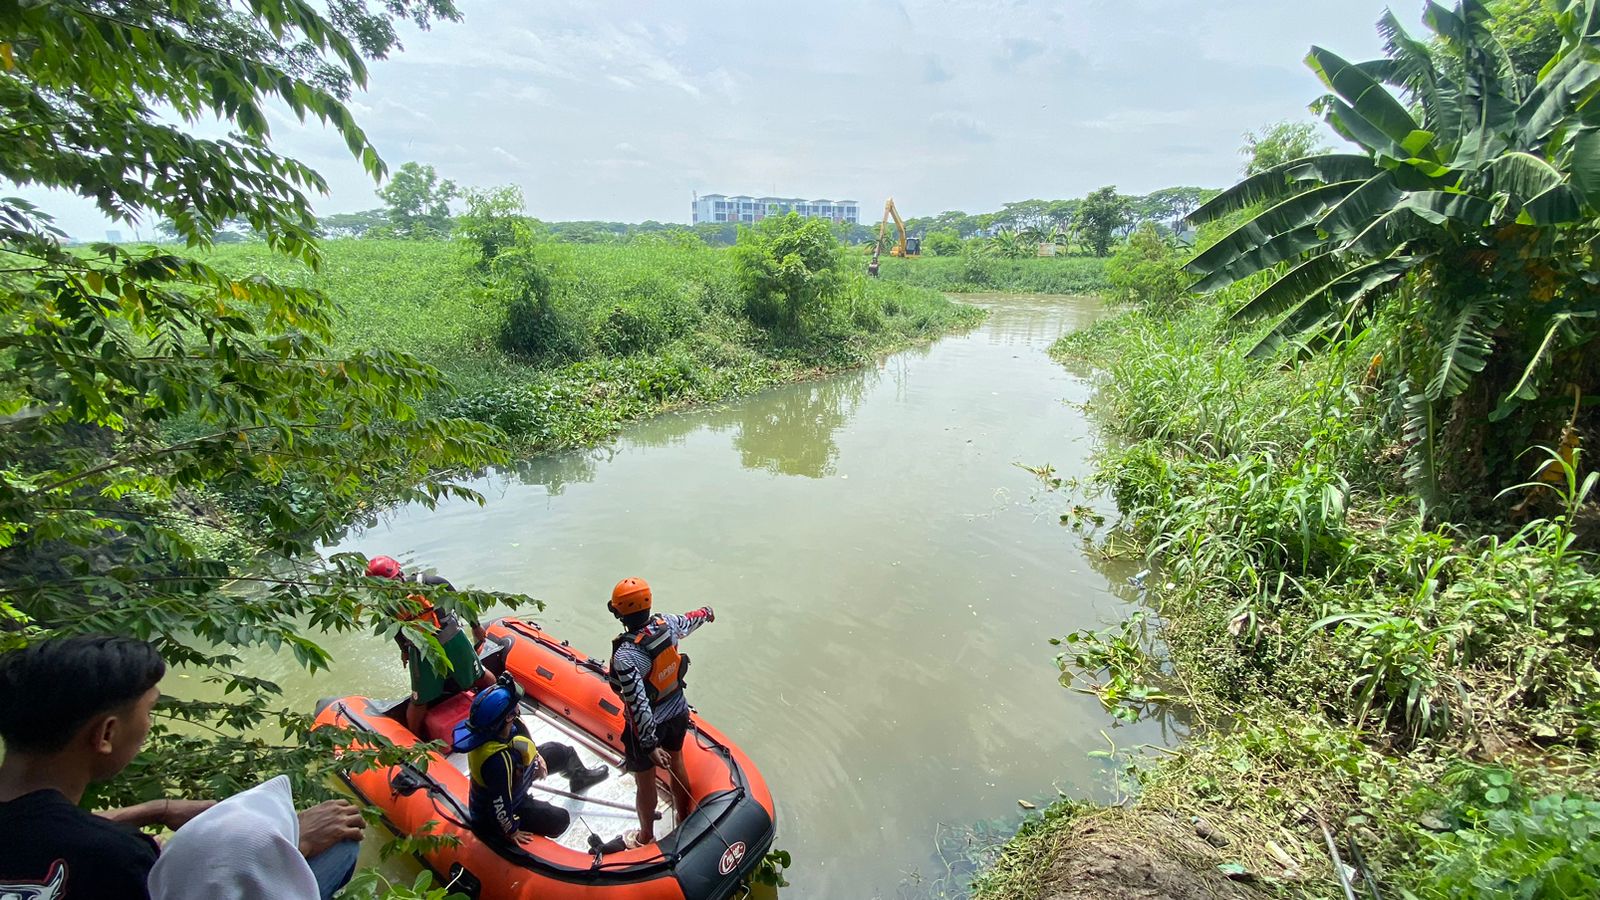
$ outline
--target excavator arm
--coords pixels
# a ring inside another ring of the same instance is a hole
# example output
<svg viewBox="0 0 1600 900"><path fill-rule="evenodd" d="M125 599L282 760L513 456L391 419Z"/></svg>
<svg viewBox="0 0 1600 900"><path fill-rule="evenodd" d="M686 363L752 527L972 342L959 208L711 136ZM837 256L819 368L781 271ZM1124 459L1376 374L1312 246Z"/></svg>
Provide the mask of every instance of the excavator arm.
<svg viewBox="0 0 1600 900"><path fill-rule="evenodd" d="M876 276L879 269L879 260L883 247L888 223L892 219L895 224L897 235L897 242L889 249L892 256L906 258L918 255L919 247L915 244L908 245L907 232L904 221L898 211L893 198L889 198L886 202L876 241L868 268L869 274Z"/></svg>
<svg viewBox="0 0 1600 900"><path fill-rule="evenodd" d="M885 209L885 221L892 216L897 229L898 241L896 245L891 251L891 255L902 258L907 256L907 234L904 222L898 211L893 199L889 198L886 202Z"/></svg>

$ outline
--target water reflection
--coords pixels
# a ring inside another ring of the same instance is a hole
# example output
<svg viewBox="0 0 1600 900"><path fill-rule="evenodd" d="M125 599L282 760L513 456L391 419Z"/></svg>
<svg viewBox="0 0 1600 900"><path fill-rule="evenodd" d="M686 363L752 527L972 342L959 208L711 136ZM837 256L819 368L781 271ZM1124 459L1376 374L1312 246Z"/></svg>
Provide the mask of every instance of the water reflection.
<svg viewBox="0 0 1600 900"><path fill-rule="evenodd" d="M859 404L870 378L876 383L875 373L864 373L793 386L784 389L767 404L744 404L737 418L738 434L732 439L744 468L764 470L772 474L819 478L834 474L839 451L835 438L836 432L848 422Z"/></svg>
<svg viewBox="0 0 1600 900"><path fill-rule="evenodd" d="M604 447L571 451L555 455L539 457L518 462L509 469L501 470L496 474L513 477L520 484L531 486L542 486L548 496L560 496L569 484L593 482L598 467L611 461L616 453L615 447Z"/></svg>

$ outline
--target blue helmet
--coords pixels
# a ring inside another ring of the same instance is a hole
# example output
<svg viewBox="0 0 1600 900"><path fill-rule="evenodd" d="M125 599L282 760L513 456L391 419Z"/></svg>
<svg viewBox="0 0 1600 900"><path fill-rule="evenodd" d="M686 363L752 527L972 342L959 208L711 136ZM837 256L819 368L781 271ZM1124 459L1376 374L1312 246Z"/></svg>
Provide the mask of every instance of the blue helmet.
<svg viewBox="0 0 1600 900"><path fill-rule="evenodd" d="M518 708L521 692L515 684L498 683L493 687L480 692L473 700L467 718L456 726L453 733L453 751L466 753L493 738L501 726Z"/></svg>

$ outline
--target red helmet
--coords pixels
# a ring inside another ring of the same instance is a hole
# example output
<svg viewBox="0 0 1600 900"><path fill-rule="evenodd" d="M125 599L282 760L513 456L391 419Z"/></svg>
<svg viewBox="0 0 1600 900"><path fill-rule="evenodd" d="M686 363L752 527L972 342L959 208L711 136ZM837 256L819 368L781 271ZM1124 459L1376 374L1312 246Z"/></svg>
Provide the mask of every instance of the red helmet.
<svg viewBox="0 0 1600 900"><path fill-rule="evenodd" d="M385 578L399 578L402 574L401 564L390 556L376 556L369 561L366 571L367 576Z"/></svg>
<svg viewBox="0 0 1600 900"><path fill-rule="evenodd" d="M637 612L647 611L651 608L652 596L651 589L645 580L638 578L625 578L614 587L608 607L618 618Z"/></svg>

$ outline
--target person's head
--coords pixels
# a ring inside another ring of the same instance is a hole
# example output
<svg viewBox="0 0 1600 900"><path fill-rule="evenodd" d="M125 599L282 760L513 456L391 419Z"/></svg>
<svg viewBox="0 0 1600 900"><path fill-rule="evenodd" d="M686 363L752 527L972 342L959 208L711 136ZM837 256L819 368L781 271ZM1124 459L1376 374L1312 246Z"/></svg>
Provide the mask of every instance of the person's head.
<svg viewBox="0 0 1600 900"><path fill-rule="evenodd" d="M367 576L391 579L401 578L403 574L402 568L398 561L388 556L376 556L369 561L366 571Z"/></svg>
<svg viewBox="0 0 1600 900"><path fill-rule="evenodd" d="M156 686L165 673L165 663L151 643L127 637L85 636L41 641L27 648L0 655L0 735L8 754L73 756L82 760L92 780L108 779L128 765L148 735L152 710L160 694Z"/></svg>
<svg viewBox="0 0 1600 900"><path fill-rule="evenodd" d="M613 589L608 608L630 631L640 627L649 619L652 603L652 594L649 584L643 579L630 577L619 581Z"/></svg>
<svg viewBox="0 0 1600 900"><path fill-rule="evenodd" d="M279 775L267 782L224 799L183 826L166 841L147 881L151 900L256 900L283 897L314 897L318 895L317 877L299 849L300 826L287 776Z"/></svg>
<svg viewBox="0 0 1600 900"><path fill-rule="evenodd" d="M452 736L453 749L457 752L467 752L494 738L504 739L511 734L520 708L521 688L513 681L503 676L494 686L479 692L473 699L467 718L456 727Z"/></svg>

